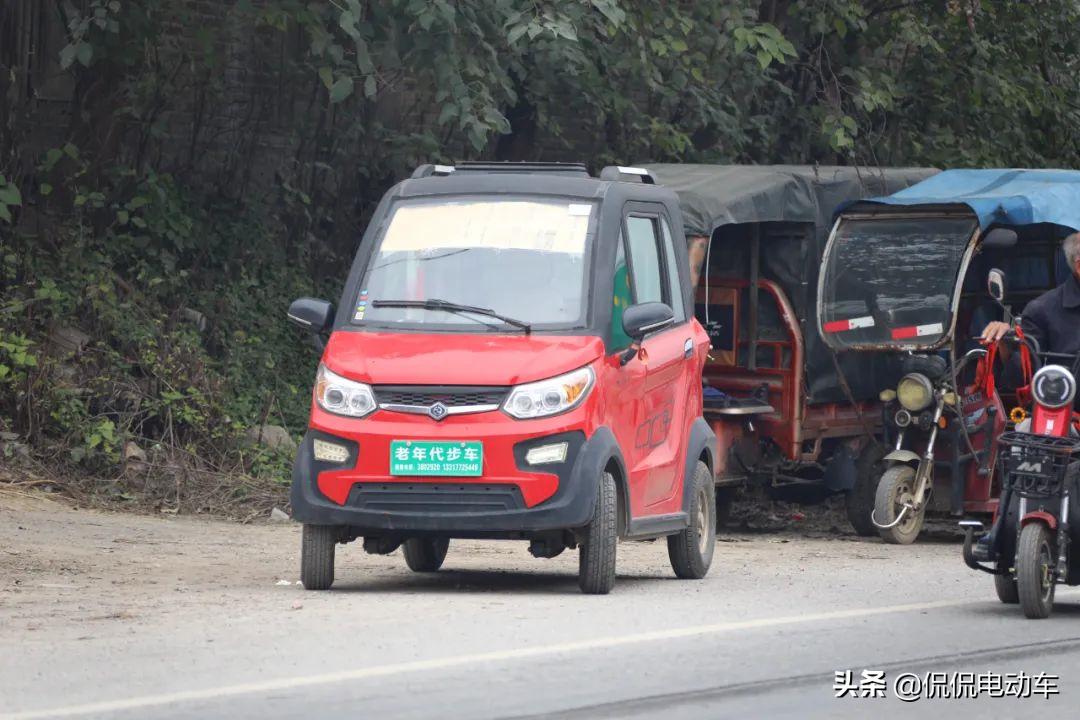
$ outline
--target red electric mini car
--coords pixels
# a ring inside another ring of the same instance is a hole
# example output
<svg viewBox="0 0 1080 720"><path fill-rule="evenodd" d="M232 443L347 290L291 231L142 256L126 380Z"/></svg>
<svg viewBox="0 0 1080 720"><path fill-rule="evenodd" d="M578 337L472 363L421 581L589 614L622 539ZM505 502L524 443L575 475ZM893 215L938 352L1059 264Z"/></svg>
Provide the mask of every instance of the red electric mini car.
<svg viewBox="0 0 1080 720"><path fill-rule="evenodd" d="M528 539L532 555L552 558L567 548L579 548L579 585L585 593L608 593L615 579L616 540L666 537L671 564L680 578L702 578L709 568L715 543L714 435L702 417L702 371L710 341L694 317L686 245L677 197L638 168L606 168L597 179L578 164L488 164L421 167L385 195L368 226L336 312L329 302L300 298L289 309L289 319L320 338L329 332L315 382L310 425L295 461L292 495L293 517L304 524L301 575L307 589L326 589L333 583L335 545L362 538L365 551L385 554L401 547L412 571L438 571L452 538Z"/></svg>

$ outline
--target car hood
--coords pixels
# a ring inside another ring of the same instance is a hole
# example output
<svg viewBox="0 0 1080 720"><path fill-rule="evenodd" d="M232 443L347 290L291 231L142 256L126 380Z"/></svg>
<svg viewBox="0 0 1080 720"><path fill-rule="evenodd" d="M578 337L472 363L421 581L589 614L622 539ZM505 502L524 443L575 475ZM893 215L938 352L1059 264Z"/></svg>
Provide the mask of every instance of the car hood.
<svg viewBox="0 0 1080 720"><path fill-rule="evenodd" d="M323 362L331 371L348 378L371 384L464 385L506 386L535 381L565 373L588 364L604 354L603 342L599 337L584 335L556 335L371 332L340 330L332 334L323 355Z"/></svg>

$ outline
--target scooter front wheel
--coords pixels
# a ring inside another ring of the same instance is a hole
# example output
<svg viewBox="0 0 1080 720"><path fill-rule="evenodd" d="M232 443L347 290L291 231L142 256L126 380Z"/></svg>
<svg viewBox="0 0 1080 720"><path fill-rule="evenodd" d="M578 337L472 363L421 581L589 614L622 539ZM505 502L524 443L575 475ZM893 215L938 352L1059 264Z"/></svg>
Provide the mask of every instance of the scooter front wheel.
<svg viewBox="0 0 1080 720"><path fill-rule="evenodd" d="M1030 619L1046 619L1052 611L1056 584L1054 568L1054 554L1049 530L1042 522L1032 522L1022 528L1017 551L1016 565L1017 585L1020 604L1025 616Z"/></svg>
<svg viewBox="0 0 1080 720"><path fill-rule="evenodd" d="M886 543L907 545L913 543L920 533L924 523L926 507L925 503L916 511L912 511L908 506L913 505L916 474L915 469L907 465L896 465L886 470L879 480L875 498L874 519L879 526L877 531Z"/></svg>

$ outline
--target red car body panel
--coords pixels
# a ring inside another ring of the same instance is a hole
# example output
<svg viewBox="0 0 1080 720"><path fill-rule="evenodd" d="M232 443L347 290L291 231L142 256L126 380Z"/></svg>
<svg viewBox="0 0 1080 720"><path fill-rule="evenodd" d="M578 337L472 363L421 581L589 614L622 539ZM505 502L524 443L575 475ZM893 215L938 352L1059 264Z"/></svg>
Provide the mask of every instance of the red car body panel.
<svg viewBox="0 0 1080 720"><path fill-rule="evenodd" d="M605 356L602 339L589 335L554 335L379 332L337 331L330 336L322 361L333 372L356 381L375 384L510 386L549 378L591 365L597 380L585 402L565 413L543 418L518 420L500 410L446 417L439 422L427 416L378 410L360 419L327 413L312 399L310 428L356 442L360 449L355 467L321 472L316 480L320 492L334 503L344 506L355 483L504 483L517 485L529 509L554 496L559 482L555 473L521 471L514 458L513 447L523 441L569 431L581 431L588 439L601 425L610 427L625 455L631 517L672 514L681 510L683 470L690 426L703 412L699 376L708 351L708 335L695 319L645 338L639 353L622 367L618 354ZM393 476L389 474L390 442L396 440L482 440L484 444L482 476L461 478Z"/></svg>

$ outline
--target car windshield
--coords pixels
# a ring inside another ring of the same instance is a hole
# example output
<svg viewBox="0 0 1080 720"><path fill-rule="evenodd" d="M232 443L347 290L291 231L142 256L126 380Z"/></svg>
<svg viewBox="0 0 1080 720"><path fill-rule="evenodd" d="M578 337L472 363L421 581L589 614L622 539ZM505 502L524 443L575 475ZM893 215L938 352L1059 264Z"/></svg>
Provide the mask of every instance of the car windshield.
<svg viewBox="0 0 1080 720"><path fill-rule="evenodd" d="M938 342L951 328L956 279L967 244L977 225L973 217L923 217L843 218L835 233L823 273L821 303L821 326L827 342L836 347L858 347L888 345L928 347Z"/></svg>
<svg viewBox="0 0 1080 720"><path fill-rule="evenodd" d="M520 198L493 199L443 198L400 202L395 208L370 260L357 297L353 317L355 323L492 327L505 330L511 326L492 316L446 309L449 304L487 309L535 328L570 328L584 325L586 262L594 204L577 200ZM437 300L442 307L394 307L396 301L424 301Z"/></svg>

